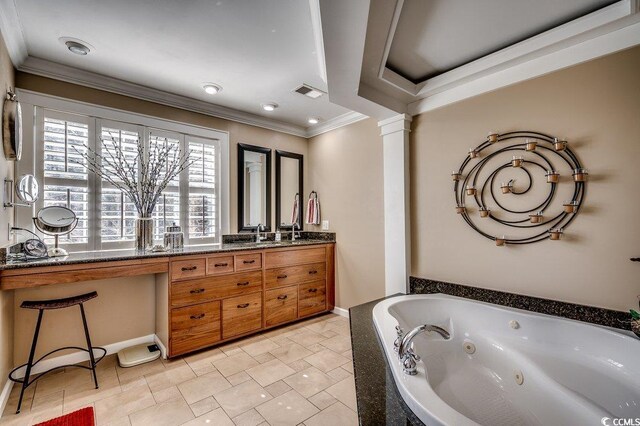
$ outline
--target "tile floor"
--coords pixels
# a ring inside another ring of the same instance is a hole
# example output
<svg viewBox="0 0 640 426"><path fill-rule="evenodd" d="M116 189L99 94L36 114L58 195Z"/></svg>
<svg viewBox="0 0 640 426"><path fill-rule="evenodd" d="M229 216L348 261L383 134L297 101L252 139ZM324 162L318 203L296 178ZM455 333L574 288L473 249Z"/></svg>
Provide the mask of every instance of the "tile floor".
<svg viewBox="0 0 640 426"><path fill-rule="evenodd" d="M14 415L20 389L15 385L0 424L5 425L27 425L36 423L89 406L94 406L97 425L214 425L218 426L287 425L326 426L357 425L355 389L348 318L329 314L170 361L160 360L127 369L118 367L115 356L106 357L98 366L99 390L93 388L90 370L69 368L43 378L26 393L21 414Z"/></svg>

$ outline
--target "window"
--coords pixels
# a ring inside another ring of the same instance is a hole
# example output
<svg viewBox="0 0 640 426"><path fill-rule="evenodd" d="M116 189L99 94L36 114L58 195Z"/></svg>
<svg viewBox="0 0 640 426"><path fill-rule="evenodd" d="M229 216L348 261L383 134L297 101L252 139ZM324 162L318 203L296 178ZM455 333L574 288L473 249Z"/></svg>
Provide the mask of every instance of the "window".
<svg viewBox="0 0 640 426"><path fill-rule="evenodd" d="M134 204L127 195L110 183L100 178L90 171L83 155L89 155L92 150L103 156L109 156L112 148L117 145L121 148L126 159L133 163L138 156L138 143L142 145L147 156L161 145L172 144L182 153L189 151L191 164L165 188L153 211L155 243L161 243L166 227L173 224L182 226L186 245L218 243L222 232L220 201L221 196L222 146L220 140L182 132L86 115L65 113L46 108L36 108L34 116L36 123L34 150L36 169L41 162L43 169L36 172L44 186L44 198L37 207L61 205L72 209L79 218L78 226L71 234L60 237L60 244L70 251L133 248L135 238L135 220L138 214ZM47 244L53 244L53 237L46 237ZM188 130L187 126L168 126ZM105 168L109 173L110 167L105 164ZM156 124L161 120L149 120ZM140 173L139 166L134 171Z"/></svg>

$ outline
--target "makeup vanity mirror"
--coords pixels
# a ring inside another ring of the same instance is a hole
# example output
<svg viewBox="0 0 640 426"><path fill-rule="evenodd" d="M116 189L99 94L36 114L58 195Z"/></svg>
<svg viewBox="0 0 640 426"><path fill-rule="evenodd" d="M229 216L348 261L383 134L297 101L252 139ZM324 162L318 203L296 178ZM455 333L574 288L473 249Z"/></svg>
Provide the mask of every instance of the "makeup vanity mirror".
<svg viewBox="0 0 640 426"><path fill-rule="evenodd" d="M292 227L295 222L298 226L298 230L302 228L302 218L303 204L306 200L303 197L303 155L284 151L276 150L276 223L279 229L287 229Z"/></svg>
<svg viewBox="0 0 640 426"><path fill-rule="evenodd" d="M262 225L264 231L270 231L271 211L271 149L244 144L238 144L238 231L255 231L258 225Z"/></svg>

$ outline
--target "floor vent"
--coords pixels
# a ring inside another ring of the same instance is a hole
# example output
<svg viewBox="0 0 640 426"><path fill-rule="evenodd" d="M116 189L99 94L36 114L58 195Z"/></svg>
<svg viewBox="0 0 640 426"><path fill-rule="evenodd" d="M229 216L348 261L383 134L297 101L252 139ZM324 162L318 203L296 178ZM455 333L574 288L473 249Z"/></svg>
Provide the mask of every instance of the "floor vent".
<svg viewBox="0 0 640 426"><path fill-rule="evenodd" d="M305 84L303 84L294 90L294 92L298 93L311 98L316 99L320 97L325 94L325 92Z"/></svg>

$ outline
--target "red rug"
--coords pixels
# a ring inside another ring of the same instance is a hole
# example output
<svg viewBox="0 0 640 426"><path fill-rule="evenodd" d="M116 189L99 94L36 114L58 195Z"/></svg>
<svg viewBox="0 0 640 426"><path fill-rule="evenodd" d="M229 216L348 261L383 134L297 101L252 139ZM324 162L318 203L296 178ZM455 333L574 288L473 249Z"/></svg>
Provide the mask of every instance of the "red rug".
<svg viewBox="0 0 640 426"><path fill-rule="evenodd" d="M94 411L93 407L87 407L63 416L52 419L42 423L37 424L36 426L95 426L94 417Z"/></svg>

